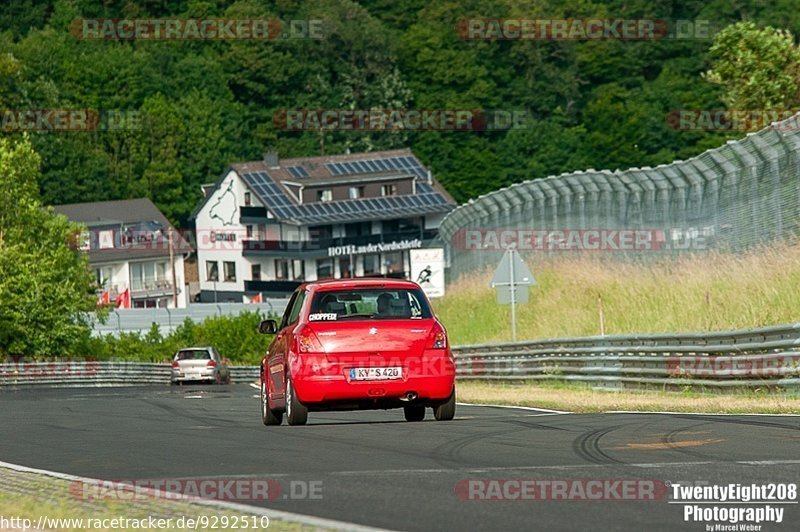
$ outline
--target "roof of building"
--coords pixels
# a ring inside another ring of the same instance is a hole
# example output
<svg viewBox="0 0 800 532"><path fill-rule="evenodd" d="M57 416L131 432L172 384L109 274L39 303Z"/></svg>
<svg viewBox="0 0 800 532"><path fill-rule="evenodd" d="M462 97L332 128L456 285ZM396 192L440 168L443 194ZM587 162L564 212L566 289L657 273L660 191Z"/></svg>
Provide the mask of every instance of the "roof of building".
<svg viewBox="0 0 800 532"><path fill-rule="evenodd" d="M56 205L52 207L56 213L62 214L73 221L83 223L90 227L94 225L102 225L118 223L129 223L155 221L159 222L165 227L170 226L169 221L150 199L146 198L116 200Z"/></svg>
<svg viewBox="0 0 800 532"><path fill-rule="evenodd" d="M406 217L448 212L456 207L456 202L420 162L409 149L286 159L280 160L273 167L264 161L231 164L231 168L242 178L275 218L284 222L302 225ZM413 179L415 193L322 202L299 203L295 195L288 192L287 187L299 184L307 186L382 180L380 179ZM210 193L196 210L195 214L202 208L211 196Z"/></svg>
<svg viewBox="0 0 800 532"><path fill-rule="evenodd" d="M55 212L63 215L72 221L86 225L89 229L114 226L129 227L143 224L149 228L174 229L169 221L150 199L146 198L103 201L57 205L52 207ZM169 256L168 240L165 236L152 242L135 244L127 247L116 247L104 249L89 249L90 263L111 262ZM174 253L179 254L191 249L191 245L175 230Z"/></svg>

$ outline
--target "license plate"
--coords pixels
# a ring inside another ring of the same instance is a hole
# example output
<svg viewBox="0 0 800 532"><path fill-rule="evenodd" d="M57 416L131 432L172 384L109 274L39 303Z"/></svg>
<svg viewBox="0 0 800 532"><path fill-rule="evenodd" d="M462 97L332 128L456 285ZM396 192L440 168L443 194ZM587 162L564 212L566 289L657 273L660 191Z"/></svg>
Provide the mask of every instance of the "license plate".
<svg viewBox="0 0 800 532"><path fill-rule="evenodd" d="M369 368L354 368L350 369L350 380L385 380L402 379L402 369L399 367L371 367Z"/></svg>

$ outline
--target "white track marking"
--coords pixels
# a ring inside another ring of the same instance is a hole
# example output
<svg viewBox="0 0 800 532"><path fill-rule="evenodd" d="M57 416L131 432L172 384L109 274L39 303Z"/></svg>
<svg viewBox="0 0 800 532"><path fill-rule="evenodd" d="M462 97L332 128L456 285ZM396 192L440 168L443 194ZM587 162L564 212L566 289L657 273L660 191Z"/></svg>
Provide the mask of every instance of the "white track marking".
<svg viewBox="0 0 800 532"><path fill-rule="evenodd" d="M273 519L327 529L360 532L388 532L388 530L359 525L354 523L340 521L248 505L217 500L188 498L180 494L172 494L169 496L175 500L182 500L188 503L263 516ZM0 461L0 468L9 469L20 472L38 474L69 481L77 481L87 483L99 483L103 480L83 477L46 470L27 467ZM156 496L163 492L153 489L139 489L143 492Z"/></svg>
<svg viewBox="0 0 800 532"><path fill-rule="evenodd" d="M703 465L719 465L723 462L715 461L699 461L695 462L638 463L626 464L582 464L519 466L483 467L460 469L407 469L385 470L341 471L326 473L332 476L348 476L394 474L400 475L405 474L447 474L484 473L522 471L549 470L600 469L612 467L649 468L688 467ZM726 464L731 464L757 466L773 466L800 465L800 460L775 460L773 461L744 461L724 462Z"/></svg>
<svg viewBox="0 0 800 532"><path fill-rule="evenodd" d="M796 414L780 414L758 413L724 413L702 412L684 412L662 411L642 411L610 410L612 411L594 412L588 412L585 414L655 414L678 415L730 416L762 416L785 417L800 417L800 413ZM534 407L510 405L486 404L456 402L460 406L513 409L533 411L542 413L542 415L552 415L575 414L573 412ZM249 383L250 387L260 390L260 385L257 383ZM457 417L457 419L470 419L473 417Z"/></svg>
<svg viewBox="0 0 800 532"><path fill-rule="evenodd" d="M465 406L478 407L503 408L508 409L516 409L534 411L546 413L551 414L569 414L573 412L541 408L523 406L507 405L485 404L464 403L458 402L457 405Z"/></svg>
<svg viewBox="0 0 800 532"><path fill-rule="evenodd" d="M604 411L605 414L655 414L678 415L692 415L715 416L762 416L785 417L800 417L800 414L780 414L758 413L720 413L698 412L684 412L662 411L626 411Z"/></svg>

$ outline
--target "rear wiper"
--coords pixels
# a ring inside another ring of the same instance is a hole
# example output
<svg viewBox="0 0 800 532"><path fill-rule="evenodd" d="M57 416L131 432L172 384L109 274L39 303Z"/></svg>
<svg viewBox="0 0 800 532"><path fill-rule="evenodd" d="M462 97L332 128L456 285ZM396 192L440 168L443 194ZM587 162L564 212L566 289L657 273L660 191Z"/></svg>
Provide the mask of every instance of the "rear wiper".
<svg viewBox="0 0 800 532"><path fill-rule="evenodd" d="M373 316L370 314L362 313L358 313L356 314L351 314L339 316L337 319L339 320L351 318L356 317L362 317L369 318Z"/></svg>

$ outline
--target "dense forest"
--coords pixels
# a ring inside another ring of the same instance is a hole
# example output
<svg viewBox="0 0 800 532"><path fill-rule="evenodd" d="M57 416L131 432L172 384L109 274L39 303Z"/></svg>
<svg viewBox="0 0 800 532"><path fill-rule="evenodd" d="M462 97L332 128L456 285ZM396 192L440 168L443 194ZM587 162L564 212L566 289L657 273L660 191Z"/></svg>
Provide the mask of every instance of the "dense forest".
<svg viewBox="0 0 800 532"><path fill-rule="evenodd" d="M0 10L0 104L3 109L93 109L125 113L138 117L137 126L90 132L35 132L29 138L42 160L41 197L46 204L148 196L175 222L185 225L200 196L199 184L214 181L230 162L259 159L266 150L277 150L281 157L410 147L460 202L514 182L573 170L651 166L694 155L742 132L681 131L669 124L668 114L675 109L720 109L730 104L718 79L704 74L725 50L712 51L712 38L641 40L464 40L455 29L464 17L533 18L612 17L705 20L718 29L746 20L760 27L800 30L800 12L795 1L613 0L606 2L583 0L528 1L524 0L313 0L302 2L286 0L3 0ZM322 20L323 38L281 38L272 40L154 41L80 39L73 32L75 19L98 18L275 18L287 24L293 20ZM522 112L526 120L516 128L497 131L284 131L273 117L288 109L474 109ZM21 136L20 132L2 132L2 136Z"/></svg>

